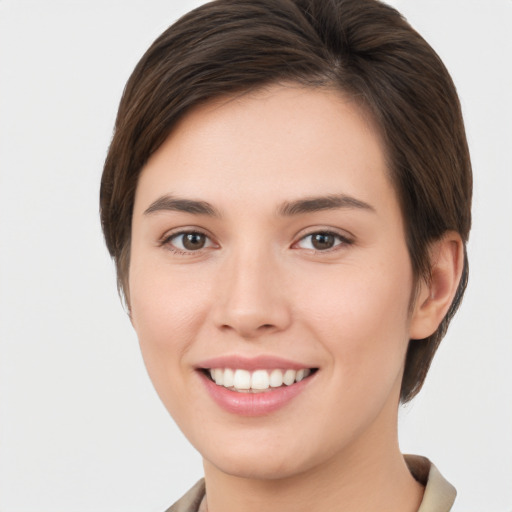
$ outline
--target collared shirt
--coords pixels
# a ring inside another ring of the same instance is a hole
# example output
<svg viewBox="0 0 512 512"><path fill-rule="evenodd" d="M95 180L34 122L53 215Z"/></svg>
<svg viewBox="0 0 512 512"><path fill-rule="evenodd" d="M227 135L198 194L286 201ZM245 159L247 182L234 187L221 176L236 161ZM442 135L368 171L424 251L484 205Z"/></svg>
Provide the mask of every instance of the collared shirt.
<svg viewBox="0 0 512 512"><path fill-rule="evenodd" d="M420 483L425 486L425 489L422 501L417 512L450 512L456 496L456 490L442 475L435 465L430 462L427 458L413 455L405 455L405 460L413 477Z"/></svg>
<svg viewBox="0 0 512 512"><path fill-rule="evenodd" d="M424 496L417 512L449 512L454 502L456 495L456 489L443 477L439 471L427 458L413 455L405 455L405 460L411 473L418 482L425 486ZM200 479L182 498L169 508L166 512L207 512L206 505L204 479Z"/></svg>

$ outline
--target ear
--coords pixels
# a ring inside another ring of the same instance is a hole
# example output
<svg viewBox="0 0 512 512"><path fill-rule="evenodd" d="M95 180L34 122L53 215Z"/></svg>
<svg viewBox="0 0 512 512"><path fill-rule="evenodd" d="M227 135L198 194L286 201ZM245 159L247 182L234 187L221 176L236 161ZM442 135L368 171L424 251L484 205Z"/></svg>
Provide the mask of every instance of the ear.
<svg viewBox="0 0 512 512"><path fill-rule="evenodd" d="M422 280L417 293L411 318L409 339L423 339L434 333L450 308L459 284L463 268L464 254L464 247L460 235L450 230L443 237L432 244L430 248L430 259L431 269L429 282Z"/></svg>

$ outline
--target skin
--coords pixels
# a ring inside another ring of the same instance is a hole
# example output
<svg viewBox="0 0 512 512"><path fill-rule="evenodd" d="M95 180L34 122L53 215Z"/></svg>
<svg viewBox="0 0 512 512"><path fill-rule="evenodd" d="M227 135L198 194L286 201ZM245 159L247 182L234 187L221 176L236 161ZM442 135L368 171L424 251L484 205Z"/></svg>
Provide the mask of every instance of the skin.
<svg viewBox="0 0 512 512"><path fill-rule="evenodd" d="M431 282L415 287L400 208L388 175L384 146L369 120L354 103L335 91L276 85L257 92L212 102L189 113L147 163L138 182L133 218L129 284L131 317L151 380L169 412L204 459L209 512L249 511L380 510L413 511L419 507L423 490L410 474L399 451L397 436L397 412L404 357L409 339L426 337L436 329L452 299L461 269L461 244L457 235L449 234L432 248L434 262ZM318 370L305 390L282 408L262 417L242 417L221 409L206 392L196 365L209 358L230 355L257 356L263 354L289 359ZM309 198L334 195L352 198L367 206L344 205L313 211L283 213L284 205ZM217 215L169 209L150 206L164 196L208 203ZM204 233L204 247L187 251L179 231ZM315 251L311 233L333 232L334 247Z"/></svg>

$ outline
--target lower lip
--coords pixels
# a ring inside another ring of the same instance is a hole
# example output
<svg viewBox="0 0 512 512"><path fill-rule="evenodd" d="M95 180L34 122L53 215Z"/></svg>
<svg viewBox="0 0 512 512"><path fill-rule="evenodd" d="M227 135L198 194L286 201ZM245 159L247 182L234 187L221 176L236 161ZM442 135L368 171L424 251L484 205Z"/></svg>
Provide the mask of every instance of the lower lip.
<svg viewBox="0 0 512 512"><path fill-rule="evenodd" d="M266 391L254 393L252 392L236 392L216 384L200 371L199 373L206 388L213 400L221 407L228 412L244 416L257 416L269 414L285 406L306 388L314 377L314 374L301 381L288 386L283 386Z"/></svg>

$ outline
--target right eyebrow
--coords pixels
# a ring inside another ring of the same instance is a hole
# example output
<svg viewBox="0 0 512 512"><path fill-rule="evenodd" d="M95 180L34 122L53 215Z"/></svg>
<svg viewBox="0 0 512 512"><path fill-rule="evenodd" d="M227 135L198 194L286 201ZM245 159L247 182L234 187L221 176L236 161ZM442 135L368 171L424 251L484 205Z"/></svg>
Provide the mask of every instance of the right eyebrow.
<svg viewBox="0 0 512 512"><path fill-rule="evenodd" d="M199 215L205 215L215 217L221 217L220 212L209 203L205 201L179 198L168 195L164 195L154 201L143 213L146 215L162 211L171 211L184 212Z"/></svg>

